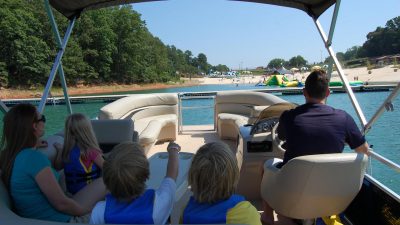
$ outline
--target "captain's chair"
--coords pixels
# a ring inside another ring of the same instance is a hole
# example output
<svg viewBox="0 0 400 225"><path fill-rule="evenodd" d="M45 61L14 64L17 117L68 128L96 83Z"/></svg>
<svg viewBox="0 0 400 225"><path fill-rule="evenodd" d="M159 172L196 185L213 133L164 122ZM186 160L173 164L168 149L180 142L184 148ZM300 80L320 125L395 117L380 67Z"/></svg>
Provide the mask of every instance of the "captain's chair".
<svg viewBox="0 0 400 225"><path fill-rule="evenodd" d="M367 164L367 156L361 153L338 153L336 154L331 154L311 155L298 157L291 160L280 169L275 166L283 160L277 159L272 159L265 162L264 167L264 173L261 185L261 194L263 199L279 214L296 219L310 219L325 216L337 215L345 210L357 194L361 187Z"/></svg>

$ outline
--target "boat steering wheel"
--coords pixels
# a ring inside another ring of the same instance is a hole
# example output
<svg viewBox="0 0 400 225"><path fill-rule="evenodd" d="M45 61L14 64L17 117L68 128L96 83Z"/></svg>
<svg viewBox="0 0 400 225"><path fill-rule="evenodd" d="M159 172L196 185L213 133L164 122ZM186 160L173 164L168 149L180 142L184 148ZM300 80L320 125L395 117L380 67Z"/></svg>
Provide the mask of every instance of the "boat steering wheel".
<svg viewBox="0 0 400 225"><path fill-rule="evenodd" d="M277 129L279 125L279 123L278 121L272 129L271 133L273 145L284 151L285 149L281 146L286 142L282 140L281 140L278 135Z"/></svg>

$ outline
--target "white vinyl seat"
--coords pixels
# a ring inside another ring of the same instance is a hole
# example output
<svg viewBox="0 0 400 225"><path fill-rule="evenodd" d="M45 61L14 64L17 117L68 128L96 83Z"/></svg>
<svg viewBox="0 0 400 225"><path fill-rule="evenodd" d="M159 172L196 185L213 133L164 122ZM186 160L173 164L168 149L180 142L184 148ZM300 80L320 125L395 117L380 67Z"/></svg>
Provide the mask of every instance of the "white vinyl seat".
<svg viewBox="0 0 400 225"><path fill-rule="evenodd" d="M264 173L261 185L261 193L262 197L277 213L291 218L300 219L311 219L325 216L336 215L344 211L352 201L360 190L364 176L367 164L367 156L361 153L338 153L336 154L326 154L302 156L293 159L288 162L280 169L276 167L283 160L277 159L271 159L265 162L264 167Z"/></svg>

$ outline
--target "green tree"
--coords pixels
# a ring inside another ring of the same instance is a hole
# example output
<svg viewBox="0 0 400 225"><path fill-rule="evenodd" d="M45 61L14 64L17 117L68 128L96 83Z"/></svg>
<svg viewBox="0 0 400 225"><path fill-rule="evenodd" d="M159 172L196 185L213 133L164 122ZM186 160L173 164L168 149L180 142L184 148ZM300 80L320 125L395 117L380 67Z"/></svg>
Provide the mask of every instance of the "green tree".
<svg viewBox="0 0 400 225"><path fill-rule="evenodd" d="M301 67L306 65L307 63L307 62L302 56L298 55L299 56L292 57L289 61L289 66L292 67Z"/></svg>
<svg viewBox="0 0 400 225"><path fill-rule="evenodd" d="M272 59L268 64L268 67L271 68L281 68L281 67L286 65L287 64L285 60L280 58L276 58Z"/></svg>
<svg viewBox="0 0 400 225"><path fill-rule="evenodd" d="M384 55L396 54L400 53L400 16L389 20L386 24L386 28L379 27L374 31L367 34L367 41L362 45L363 51L363 56L370 57L374 57Z"/></svg>
<svg viewBox="0 0 400 225"><path fill-rule="evenodd" d="M0 88L5 87L9 86L8 85L8 72L6 67L6 63L2 62L0 62Z"/></svg>
<svg viewBox="0 0 400 225"><path fill-rule="evenodd" d="M214 71L223 72L228 72L229 70L229 68L225 65L219 64L217 65L212 67L213 72Z"/></svg>
<svg viewBox="0 0 400 225"><path fill-rule="evenodd" d="M206 55L202 53L201 53L199 54L198 55L197 60L199 69L203 72L207 72L209 69Z"/></svg>
<svg viewBox="0 0 400 225"><path fill-rule="evenodd" d="M13 1L0 1L1 6L0 11L0 38L0 61L5 62L10 72L8 81L12 84L16 85L33 86L44 82L44 78L43 74L47 73L49 70L48 60L50 52L46 43L40 38L42 30L42 25L38 19L34 17L33 12L24 8L29 8L29 2L19 0Z"/></svg>

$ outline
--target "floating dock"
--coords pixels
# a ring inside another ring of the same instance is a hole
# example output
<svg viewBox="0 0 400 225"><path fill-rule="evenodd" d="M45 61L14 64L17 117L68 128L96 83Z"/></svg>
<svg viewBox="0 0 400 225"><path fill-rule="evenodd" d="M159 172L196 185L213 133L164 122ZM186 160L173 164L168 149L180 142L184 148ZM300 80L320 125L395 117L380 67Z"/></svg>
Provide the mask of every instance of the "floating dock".
<svg viewBox="0 0 400 225"><path fill-rule="evenodd" d="M76 104L99 103L109 103L121 98L132 95L133 94L122 94L118 95L108 95L86 96L76 96L70 97L71 104ZM251 91L263 92L268 93L286 95L297 95L302 94L303 87L287 87L285 88L275 88L253 89L248 89ZM390 91L394 89L398 84L383 84L381 85L368 85L352 86L353 92L369 92L386 91ZM36 105L40 104L41 98L30 98L26 99L4 99L0 100L7 106L12 106L21 103L30 103ZM47 99L46 105L61 105L66 104L65 97L52 97ZM344 93L347 91L342 87L330 87L330 90L334 93ZM199 92L188 94L192 96L194 95L203 96L202 92ZM204 95L216 94L216 92L205 92Z"/></svg>

